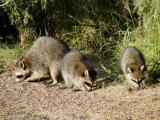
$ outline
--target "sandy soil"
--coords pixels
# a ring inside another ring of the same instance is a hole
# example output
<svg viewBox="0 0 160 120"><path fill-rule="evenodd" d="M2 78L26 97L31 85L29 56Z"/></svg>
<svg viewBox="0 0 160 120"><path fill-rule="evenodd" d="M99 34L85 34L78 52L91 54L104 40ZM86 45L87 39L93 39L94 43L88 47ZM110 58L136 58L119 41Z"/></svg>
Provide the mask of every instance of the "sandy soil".
<svg viewBox="0 0 160 120"><path fill-rule="evenodd" d="M103 88L89 92L85 92L81 91L75 92L70 89L60 89L57 87L47 87L41 83L16 83L11 75L7 75L6 73L0 76L0 120L156 120L160 119L160 87L144 89L139 91L134 91L130 92L126 90L125 86L122 85L110 86L106 88Z"/></svg>

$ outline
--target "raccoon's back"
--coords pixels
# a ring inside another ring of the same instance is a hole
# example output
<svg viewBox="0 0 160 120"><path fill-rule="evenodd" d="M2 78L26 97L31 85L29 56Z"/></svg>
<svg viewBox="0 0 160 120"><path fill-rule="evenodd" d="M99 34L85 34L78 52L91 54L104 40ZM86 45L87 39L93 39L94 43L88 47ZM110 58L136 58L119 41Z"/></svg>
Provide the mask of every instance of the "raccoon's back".
<svg viewBox="0 0 160 120"><path fill-rule="evenodd" d="M87 67L85 63L85 58L86 60L85 56L80 53L76 51L72 51L68 53L64 56L63 61L62 71L65 72L67 72L73 74L79 74L83 73L86 68Z"/></svg>
<svg viewBox="0 0 160 120"><path fill-rule="evenodd" d="M56 61L63 58L63 57L69 50L69 48L67 44L60 40L59 39L47 36L43 36L41 37L40 37L36 40L34 44L29 50L27 53L27 56L30 58L31 62L37 62L34 64L41 63L44 65L48 65L47 66L52 62L50 61Z"/></svg>
<svg viewBox="0 0 160 120"><path fill-rule="evenodd" d="M133 47L127 47L122 53L121 57L121 61L119 62L121 62L121 66L123 71L125 70L127 64L129 67L129 65L134 64L140 66L145 65L145 60L143 55L137 48Z"/></svg>

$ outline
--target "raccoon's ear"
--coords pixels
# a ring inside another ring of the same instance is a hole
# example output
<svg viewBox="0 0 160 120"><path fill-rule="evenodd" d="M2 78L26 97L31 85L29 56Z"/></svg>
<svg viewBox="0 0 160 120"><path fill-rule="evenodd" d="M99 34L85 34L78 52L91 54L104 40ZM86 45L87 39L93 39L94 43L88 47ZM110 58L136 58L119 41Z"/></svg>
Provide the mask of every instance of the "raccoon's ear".
<svg viewBox="0 0 160 120"><path fill-rule="evenodd" d="M128 73L133 73L134 72L132 68L128 67L127 69Z"/></svg>
<svg viewBox="0 0 160 120"><path fill-rule="evenodd" d="M143 71L145 67L143 64L140 68L141 70L142 71Z"/></svg>
<svg viewBox="0 0 160 120"><path fill-rule="evenodd" d="M85 69L84 76L89 76L89 72L90 71L86 70Z"/></svg>
<svg viewBox="0 0 160 120"><path fill-rule="evenodd" d="M25 70L26 68L25 63L22 61L20 61L19 64L19 66Z"/></svg>

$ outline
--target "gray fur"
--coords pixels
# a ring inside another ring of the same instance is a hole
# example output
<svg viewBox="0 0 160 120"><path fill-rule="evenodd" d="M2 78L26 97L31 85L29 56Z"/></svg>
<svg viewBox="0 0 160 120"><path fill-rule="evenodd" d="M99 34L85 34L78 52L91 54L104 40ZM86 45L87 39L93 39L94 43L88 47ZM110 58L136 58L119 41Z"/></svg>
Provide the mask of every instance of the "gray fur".
<svg viewBox="0 0 160 120"><path fill-rule="evenodd" d="M125 48L121 56L121 68L126 78L131 85L135 87L139 88L142 81L143 80L147 79L146 68L145 60L143 55L137 48L133 47L129 47Z"/></svg>
<svg viewBox="0 0 160 120"><path fill-rule="evenodd" d="M86 56L79 52L75 51L72 51L67 54L66 55L63 59L62 74L64 80L67 87L74 87L75 89L88 91L91 90L92 85L97 75L97 74L94 68L90 65L88 60L87 60Z"/></svg>
<svg viewBox="0 0 160 120"><path fill-rule="evenodd" d="M53 80L53 82L55 85L58 81L58 77L60 74L60 70L63 58L66 53L69 52L69 47L62 41L56 38L51 37L47 36L42 36L37 39L33 45L26 53L23 57L16 61L15 62L16 69L15 72L15 76L17 81L31 81L40 80L49 76L51 76ZM19 77L18 79L18 75L22 75L24 77Z"/></svg>

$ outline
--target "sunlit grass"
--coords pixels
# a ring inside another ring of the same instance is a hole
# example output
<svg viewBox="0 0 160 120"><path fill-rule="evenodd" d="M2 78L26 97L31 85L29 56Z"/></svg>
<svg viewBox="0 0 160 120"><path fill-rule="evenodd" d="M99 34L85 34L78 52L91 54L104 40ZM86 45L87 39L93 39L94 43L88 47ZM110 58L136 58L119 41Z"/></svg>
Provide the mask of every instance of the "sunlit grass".
<svg viewBox="0 0 160 120"><path fill-rule="evenodd" d="M128 46L133 46L137 48L143 53L146 60L147 70L148 68L148 74L149 78L148 81L145 82L148 84L150 84L158 82L158 78L160 78L160 37L157 30L153 29L153 30L146 30L139 27L132 31L126 31L126 32L122 41L120 41L117 47L117 55L114 57L119 58L120 58L120 55L124 48Z"/></svg>
<svg viewBox="0 0 160 120"><path fill-rule="evenodd" d="M8 70L12 70L13 69L13 65L14 59L20 58L24 52L25 51L27 50L25 49L23 49L19 46L18 45L13 47L8 47L4 45L1 45L0 48L0 73Z"/></svg>

